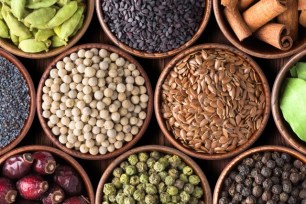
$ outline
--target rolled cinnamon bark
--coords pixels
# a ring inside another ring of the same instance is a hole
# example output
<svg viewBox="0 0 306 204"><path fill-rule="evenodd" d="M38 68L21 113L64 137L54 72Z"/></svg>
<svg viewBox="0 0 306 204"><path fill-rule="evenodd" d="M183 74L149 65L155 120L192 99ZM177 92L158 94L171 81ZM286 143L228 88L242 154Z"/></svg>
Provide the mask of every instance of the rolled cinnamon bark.
<svg viewBox="0 0 306 204"><path fill-rule="evenodd" d="M225 13L226 18L232 29L240 41L242 41L248 37L252 35L252 33L251 31L244 21L237 7L235 10L230 10L230 9L226 7L224 10L224 15Z"/></svg>
<svg viewBox="0 0 306 204"><path fill-rule="evenodd" d="M238 7L239 11L243 11L250 7L251 5L255 0L239 0Z"/></svg>
<svg viewBox="0 0 306 204"><path fill-rule="evenodd" d="M306 10L303 10L300 15L299 22L303 27L306 27Z"/></svg>
<svg viewBox="0 0 306 204"><path fill-rule="evenodd" d="M230 10L235 10L237 8L238 4L238 0L221 0L221 4L226 7Z"/></svg>
<svg viewBox="0 0 306 204"><path fill-rule="evenodd" d="M288 50L292 47L293 43L293 40L290 35L289 37L289 32L288 28L284 25L276 23L269 23L264 26L260 28L257 32L253 35L262 41L263 41L279 49L284 51Z"/></svg>
<svg viewBox="0 0 306 204"><path fill-rule="evenodd" d="M261 0L254 5L248 9L242 14L243 18L248 26L251 30L253 32L254 32L261 27L266 24L277 16L287 10L287 1L285 0Z"/></svg>
<svg viewBox="0 0 306 204"><path fill-rule="evenodd" d="M306 10L306 0L298 0L298 10Z"/></svg>
<svg viewBox="0 0 306 204"><path fill-rule="evenodd" d="M287 10L281 14L277 17L277 21L278 23L286 25L286 27L289 29L290 35L294 41L296 39L298 34L299 20L298 4L297 0L288 0L287 3ZM306 3L306 0L304 0L305 1Z"/></svg>

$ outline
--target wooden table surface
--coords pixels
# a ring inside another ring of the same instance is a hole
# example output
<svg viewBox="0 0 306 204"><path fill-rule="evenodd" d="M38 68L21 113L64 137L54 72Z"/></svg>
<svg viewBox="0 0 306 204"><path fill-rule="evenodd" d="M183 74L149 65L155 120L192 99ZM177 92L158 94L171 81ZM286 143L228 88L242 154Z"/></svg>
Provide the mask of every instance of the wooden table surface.
<svg viewBox="0 0 306 204"><path fill-rule="evenodd" d="M153 116L148 129L136 146L155 144L171 146L161 132L156 120L155 115ZM206 161L195 159L206 175L210 183L212 191L213 191L216 182L222 170L230 160L230 159L218 161ZM78 44L91 43L98 43L113 44L103 32L97 18L95 13L89 28ZM208 25L201 37L195 44L210 43L217 43L230 44L221 32L217 24L214 16L212 14ZM271 113L268 124L260 138L253 147L261 145L287 145L280 135L274 123L272 115ZM147 72L154 91L156 83L161 72L166 64L171 58L156 60L136 58L142 65ZM18 146L38 144L53 146L44 133L36 115L33 124L29 132L23 141ZM89 161L77 159L87 171L95 190L103 172L111 160L101 161ZM53 58L37 60L29 59L19 58L29 71L36 87L37 88L40 79L44 71L48 64ZM271 90L276 76L281 67L288 59L269 60L253 58L261 67L269 81L270 89Z"/></svg>

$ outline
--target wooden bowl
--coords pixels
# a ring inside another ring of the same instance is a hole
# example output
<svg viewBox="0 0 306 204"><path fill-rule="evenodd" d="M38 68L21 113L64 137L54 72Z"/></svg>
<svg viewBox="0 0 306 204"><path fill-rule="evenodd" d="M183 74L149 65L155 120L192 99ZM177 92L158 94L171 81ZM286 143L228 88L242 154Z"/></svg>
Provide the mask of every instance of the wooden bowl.
<svg viewBox="0 0 306 204"><path fill-rule="evenodd" d="M148 126L152 116L153 108L153 93L149 78L145 71L142 67L133 57L121 50L113 46L104 44L94 43L92 44L87 44L76 46L66 51L57 57L49 64L44 73L40 81L37 92L37 107L38 117L44 131L50 140L59 148L69 154L82 159L91 160L99 160L108 159L119 155L123 153L129 149L136 144L138 140L142 137L146 130ZM58 140L53 134L47 124L46 119L42 117L42 89L44 85L46 79L48 79L50 70L55 66L58 61L62 59L66 56L81 49L92 49L90 48L105 49L109 51L118 53L122 57L132 63L136 65L136 66L140 72L141 76L143 76L145 80L145 84L149 98L147 109L147 116L144 122L137 135L131 141L124 144L123 147L113 152L102 155L96 155L84 154L77 150L69 149L65 146L61 144Z"/></svg>
<svg viewBox="0 0 306 204"><path fill-rule="evenodd" d="M170 142L173 145L180 150L189 155L200 159L213 160L217 160L229 158L234 156L242 152L248 148L259 138L263 131L268 121L270 113L270 90L269 85L265 76L258 64L247 55L243 53L235 48L230 46L219 44L203 44L201 45L195 46L184 51L180 54L173 58L166 66L160 76L157 83L155 91L154 100L154 104L155 114L157 118L158 123L163 133ZM223 49L235 54L241 57L251 65L255 70L260 78L262 82L265 96L266 100L266 104L265 109L263 115L263 119L262 123L260 127L249 139L246 143L227 153L219 154L207 154L199 153L191 149L186 148L181 142L174 137L172 133L167 129L166 124L162 115L161 110L161 100L162 86L169 73L171 72L176 64L185 57L190 54L204 49Z"/></svg>
<svg viewBox="0 0 306 204"><path fill-rule="evenodd" d="M221 0L214 0L213 5L214 11L217 22L222 32L229 41L236 47L246 53L253 56L261 58L271 59L284 58L295 54L303 50L306 46L306 29L299 25L299 37L296 42L294 42L293 46L290 50L286 51L282 51L278 49L251 36L247 39L242 42L239 41L226 19L223 12L223 8L224 8L221 4Z"/></svg>
<svg viewBox="0 0 306 204"><path fill-rule="evenodd" d="M104 19L104 16L102 8L102 0L96 0L96 9L100 24L101 24L103 30L106 34L112 41L117 46L133 55L144 58L152 58L150 59L164 58L175 55L193 44L201 35L206 27L210 18L212 9L212 0L206 0L205 9L203 19L197 31L192 38L179 48L167 52L161 53L150 53L134 49L134 48L128 46L124 43L123 43L119 40L117 38L110 30L107 24Z"/></svg>
<svg viewBox="0 0 306 204"><path fill-rule="evenodd" d="M28 118L27 118L21 131L20 132L19 136L18 136L9 144L0 150L0 155L2 155L9 151L19 144L26 135L32 124L35 115L36 105L36 100L35 102L36 97L36 93L34 85L30 75L27 70L24 66L17 58L3 50L4 49L0 49L0 56L7 59L9 61L17 67L20 72L23 76L28 86L30 99L29 114Z"/></svg>
<svg viewBox="0 0 306 204"><path fill-rule="evenodd" d="M67 154L55 148L49 147L47 146L34 145L30 146L26 146L15 149L6 154L0 158L0 165L2 165L5 161L5 160L14 155L21 154L29 152L42 151L46 151L52 153L55 158L59 158L61 160L62 164L66 164L69 165L74 168L79 175L83 181L83 182L87 195L84 195L89 199L90 203L90 204L94 204L94 191L90 180L87 174L81 165L73 158Z"/></svg>
<svg viewBox="0 0 306 204"><path fill-rule="evenodd" d="M248 157L255 153L270 151L271 152L275 152L273 151L279 152L286 153L300 160L305 163L306 163L306 157L303 155L289 148L278 146L261 146L249 150L245 152L244 152L232 160L223 170L218 179L214 190L213 199L213 204L218 204L218 200L222 191L223 181L227 178L230 173L243 159Z"/></svg>
<svg viewBox="0 0 306 204"><path fill-rule="evenodd" d="M179 156L186 164L193 168L194 172L198 175L201 181L203 190L204 190L204 200L205 204L210 204L212 203L212 199L211 190L208 182L206 177L201 169L191 158L179 151L175 149L169 147L157 145L146 145L148 146L143 146L132 149L126 152L114 160L107 168L104 172L100 180L96 193L95 204L101 204L103 200L103 188L105 183L110 182L110 177L112 176L112 172L122 161L126 160L129 155L142 152L149 152L156 151L161 152L166 154L170 154Z"/></svg>
<svg viewBox="0 0 306 204"><path fill-rule="evenodd" d="M82 28L78 31L76 35L69 39L68 44L65 46L60 47L56 48L49 48L51 49L47 52L33 53L28 53L24 52L21 50L10 41L10 39L6 39L0 38L0 47L1 47L6 50L15 55L26 58L35 59L40 59L52 57L60 54L71 47L77 43L87 30L91 22L92 16L93 18L94 8L94 0L86 0L87 2L86 6L84 22Z"/></svg>
<svg viewBox="0 0 306 204"><path fill-rule="evenodd" d="M273 86L271 102L272 106L272 112L275 123L278 129L282 136L292 147L306 155L306 142L302 141L293 131L290 126L286 121L283 116L281 111L279 102L280 92L282 88L283 82L285 78L289 76L289 71L297 62L302 61L306 62L306 50L304 50L290 59L281 69L276 78Z"/></svg>

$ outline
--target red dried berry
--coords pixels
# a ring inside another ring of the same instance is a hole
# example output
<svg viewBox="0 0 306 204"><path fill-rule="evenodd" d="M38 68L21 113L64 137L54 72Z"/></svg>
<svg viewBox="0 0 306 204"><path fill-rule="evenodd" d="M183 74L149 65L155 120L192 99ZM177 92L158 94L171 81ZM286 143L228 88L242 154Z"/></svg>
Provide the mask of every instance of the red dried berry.
<svg viewBox="0 0 306 204"><path fill-rule="evenodd" d="M17 192L13 184L9 179L1 177L0 180L0 204L7 204L14 203L16 200Z"/></svg>
<svg viewBox="0 0 306 204"><path fill-rule="evenodd" d="M34 162L33 167L35 172L41 175L53 174L56 168L56 162L54 158L51 153L42 151L38 152L36 152L33 154Z"/></svg>
<svg viewBox="0 0 306 204"><path fill-rule="evenodd" d="M62 165L62 166L57 167L53 177L55 183L62 187L69 195L80 195L82 190L82 182L76 171L73 168L69 166Z"/></svg>
<svg viewBox="0 0 306 204"><path fill-rule="evenodd" d="M11 157L6 160L3 166L2 170L3 176L4 176L10 179L18 179L23 177L29 173L30 172L33 161L33 158L31 154L30 153L26 153L22 155L16 155Z"/></svg>
<svg viewBox="0 0 306 204"><path fill-rule="evenodd" d="M25 198L23 199L33 200L37 200L41 198L44 193L48 190L49 186L47 182L40 176L36 175L29 175L19 180L16 185L19 193L21 197Z"/></svg>
<svg viewBox="0 0 306 204"><path fill-rule="evenodd" d="M72 197L68 199L67 199L62 203L65 204L88 204L90 203L85 197L81 196L75 196L77 197Z"/></svg>
<svg viewBox="0 0 306 204"><path fill-rule="evenodd" d="M57 185L55 184L45 193L42 199L42 203L45 204L57 204L62 203L65 198L65 194L63 189Z"/></svg>

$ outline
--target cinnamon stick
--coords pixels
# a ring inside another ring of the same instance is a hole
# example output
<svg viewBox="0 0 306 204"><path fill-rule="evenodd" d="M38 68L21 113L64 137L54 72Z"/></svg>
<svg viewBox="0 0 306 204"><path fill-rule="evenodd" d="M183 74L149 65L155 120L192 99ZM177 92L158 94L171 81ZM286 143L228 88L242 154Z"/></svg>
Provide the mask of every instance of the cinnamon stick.
<svg viewBox="0 0 306 204"><path fill-rule="evenodd" d="M289 29L284 25L276 23L268 23L257 31L254 36L263 41L279 49L284 51L288 50L292 47L293 43L293 40L289 34Z"/></svg>
<svg viewBox="0 0 306 204"><path fill-rule="evenodd" d="M224 15L225 13L226 18L232 29L240 41L242 41L252 35L252 33L251 31L244 21L237 7L235 10L230 10L230 9L226 7L224 10Z"/></svg>
<svg viewBox="0 0 306 204"><path fill-rule="evenodd" d="M298 0L298 10L306 10L306 0Z"/></svg>
<svg viewBox="0 0 306 204"><path fill-rule="evenodd" d="M239 11L243 11L250 7L255 0L239 0L238 6L239 10Z"/></svg>
<svg viewBox="0 0 306 204"><path fill-rule="evenodd" d="M306 10L303 10L300 15L299 22L303 27L306 27Z"/></svg>
<svg viewBox="0 0 306 204"><path fill-rule="evenodd" d="M277 21L278 23L286 25L286 27L289 29L290 35L294 41L296 39L298 34L299 20L298 4L297 0L288 0L287 3L287 10L281 14L277 17ZM305 1L306 3L306 0L304 0Z"/></svg>
<svg viewBox="0 0 306 204"><path fill-rule="evenodd" d="M230 10L235 10L237 8L238 4L238 0L221 0L221 4Z"/></svg>
<svg viewBox="0 0 306 204"><path fill-rule="evenodd" d="M248 9L242 14L243 18L248 26L253 32L255 31L282 13L287 10L287 1L285 0L261 0Z"/></svg>

